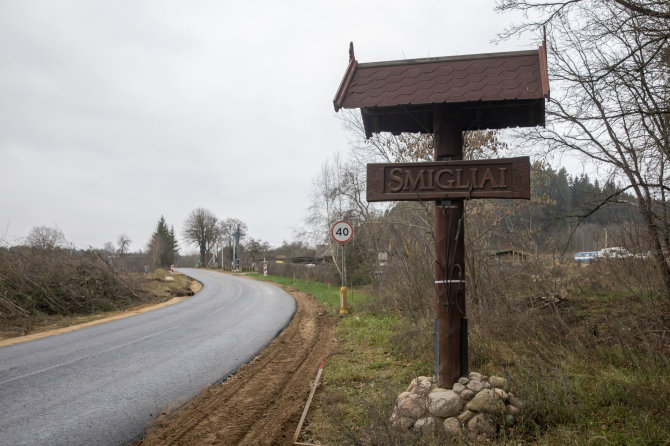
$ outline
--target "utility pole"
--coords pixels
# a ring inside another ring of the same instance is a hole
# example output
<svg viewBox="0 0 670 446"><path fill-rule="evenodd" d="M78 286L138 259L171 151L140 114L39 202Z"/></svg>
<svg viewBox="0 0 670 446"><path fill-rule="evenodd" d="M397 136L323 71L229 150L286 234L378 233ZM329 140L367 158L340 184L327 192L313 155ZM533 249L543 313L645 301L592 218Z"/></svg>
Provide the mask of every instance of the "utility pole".
<svg viewBox="0 0 670 446"><path fill-rule="evenodd" d="M239 271L240 261L240 238L246 235L241 230L240 226L238 224L236 230L233 234L235 240L234 247L234 269Z"/></svg>

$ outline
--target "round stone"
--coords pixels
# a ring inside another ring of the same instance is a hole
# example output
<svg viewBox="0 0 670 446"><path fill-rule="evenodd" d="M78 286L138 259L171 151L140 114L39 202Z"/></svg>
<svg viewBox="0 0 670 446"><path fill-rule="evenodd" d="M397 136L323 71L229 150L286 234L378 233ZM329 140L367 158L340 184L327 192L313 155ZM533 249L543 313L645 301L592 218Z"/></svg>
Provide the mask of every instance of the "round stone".
<svg viewBox="0 0 670 446"><path fill-rule="evenodd" d="M489 376L489 381L492 387L497 388L499 388L507 391L509 390L509 386L508 382L505 378L497 376Z"/></svg>
<svg viewBox="0 0 670 446"><path fill-rule="evenodd" d="M443 425L445 432L450 436L457 436L461 434L461 425L457 418L451 417L444 420Z"/></svg>
<svg viewBox="0 0 670 446"><path fill-rule="evenodd" d="M475 396L475 392L469 389L466 389L462 391L460 395L462 399L467 400L465 401L470 400Z"/></svg>
<svg viewBox="0 0 670 446"><path fill-rule="evenodd" d="M506 391L500 388L495 388L494 391L503 401L507 401L509 397L509 396Z"/></svg>
<svg viewBox="0 0 670 446"><path fill-rule="evenodd" d="M414 420L408 417L400 416L395 410L390 417L390 421L392 425L401 429L406 430L413 426Z"/></svg>
<svg viewBox="0 0 670 446"><path fill-rule="evenodd" d="M397 398L396 405L400 405L402 401L410 395L410 392L402 392Z"/></svg>
<svg viewBox="0 0 670 446"><path fill-rule="evenodd" d="M457 383L456 382L453 386L452 390L458 393L462 392L466 388L463 384Z"/></svg>
<svg viewBox="0 0 670 446"><path fill-rule="evenodd" d="M458 414L463 409L463 402L457 393L452 390L447 390L443 392L434 392L429 395L428 400L428 406L430 413L434 416L445 418L452 417Z"/></svg>
<svg viewBox="0 0 670 446"><path fill-rule="evenodd" d="M416 420L422 416L425 412L426 406L425 397L420 395L414 394L410 394L399 403L397 407L398 413L399 416L406 417Z"/></svg>
<svg viewBox="0 0 670 446"><path fill-rule="evenodd" d="M472 400L467 403L466 409L476 412L503 413L505 410L505 404L501 398L491 389L485 389L476 394Z"/></svg>
<svg viewBox="0 0 670 446"><path fill-rule="evenodd" d="M434 417L425 417L421 418L415 422L413 428L420 431L423 433L433 433L436 427L436 423Z"/></svg>
<svg viewBox="0 0 670 446"><path fill-rule="evenodd" d="M481 381L483 377L483 375L477 372L470 372L469 374L469 378L470 380L475 379Z"/></svg>
<svg viewBox="0 0 670 446"><path fill-rule="evenodd" d="M472 379L467 383L467 388L471 390L476 393L481 391L484 387L481 381L480 381L476 379Z"/></svg>
<svg viewBox="0 0 670 446"><path fill-rule="evenodd" d="M410 393L425 396L430 392L433 382L431 378L422 376L414 379L410 385L409 389Z"/></svg>
<svg viewBox="0 0 670 446"><path fill-rule="evenodd" d="M462 423L467 423L475 414L469 410L465 410L457 417L458 421L460 421Z"/></svg>

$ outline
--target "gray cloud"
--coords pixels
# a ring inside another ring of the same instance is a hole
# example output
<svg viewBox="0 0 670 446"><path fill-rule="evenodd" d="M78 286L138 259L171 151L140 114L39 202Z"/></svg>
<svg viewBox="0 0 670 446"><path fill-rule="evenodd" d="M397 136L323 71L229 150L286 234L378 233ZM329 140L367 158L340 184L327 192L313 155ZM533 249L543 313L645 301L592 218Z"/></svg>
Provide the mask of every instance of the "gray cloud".
<svg viewBox="0 0 670 446"><path fill-rule="evenodd" d="M78 246L100 246L123 232L131 236L134 249L143 247L161 213L179 233L185 216L197 206L206 207L222 218L235 217L247 222L251 236L278 244L293 237L293 229L302 221L314 175L331 153L346 150L346 135L332 108L332 99L347 65L349 40L354 40L359 62L533 48L527 41L496 49L489 42L508 20L492 12L494 1L447 2L422 0L413 2L217 1L5 1L0 2L0 177L0 235L13 242L26 235L33 225L57 226Z"/></svg>

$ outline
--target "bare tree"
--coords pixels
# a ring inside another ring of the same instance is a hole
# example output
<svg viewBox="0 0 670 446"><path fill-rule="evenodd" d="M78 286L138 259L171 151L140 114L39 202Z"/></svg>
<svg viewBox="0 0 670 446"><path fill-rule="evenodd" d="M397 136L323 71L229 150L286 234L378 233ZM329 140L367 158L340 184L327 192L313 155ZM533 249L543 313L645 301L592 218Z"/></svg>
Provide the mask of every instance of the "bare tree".
<svg viewBox="0 0 670 446"><path fill-rule="evenodd" d="M39 249L47 250L50 249L60 248L65 246L67 242L62 231L57 228L52 228L44 226L38 226L32 228L32 229L26 238L26 243L30 246Z"/></svg>
<svg viewBox="0 0 670 446"><path fill-rule="evenodd" d="M220 239L221 235L221 229L218 223L217 217L209 211L203 208L197 208L191 212L184 222L184 227L183 234L187 242L198 247L200 256L200 264L205 267L212 249Z"/></svg>
<svg viewBox="0 0 670 446"><path fill-rule="evenodd" d="M0 234L0 247L4 247L8 245L6 238L8 230L8 227L5 227L4 231Z"/></svg>
<svg viewBox="0 0 670 446"><path fill-rule="evenodd" d="M411 208L411 212L392 212L396 205L391 203L368 203L365 198L366 190L366 164L370 162L408 162L433 160L433 134L406 134L394 135L387 133L373 134L370 138L366 136L360 113L344 110L341 117L348 134L351 150L346 158L338 154L323 165L319 174L314 181L313 195L306 222L311 231L308 235L313 244L327 243L334 264L340 274L339 245L333 241L329 234L330 227L336 220L345 219L354 225L356 236L351 245L349 259L355 258L359 266L377 267L379 253L388 251L391 243L388 229L382 230L387 225L403 227L406 233L417 231L423 237L432 235L432 217L433 203L418 203L402 208ZM499 139L496 131L464 132L465 151L468 157L476 158L495 153L506 147ZM410 214L412 218L405 218Z"/></svg>
<svg viewBox="0 0 670 446"><path fill-rule="evenodd" d="M339 274L342 274L340 262L338 260L338 247L329 235L330 227L338 220L343 220L349 216L349 203L343 190L346 186L346 172L347 168L340 155L336 154L331 162L327 162L322 165L320 173L313 181L312 201L308 210L306 221L310 230L307 236L315 244L328 243L330 253Z"/></svg>
<svg viewBox="0 0 670 446"><path fill-rule="evenodd" d="M234 242L234 234L239 226L241 232L246 233L248 232L247 225L242 221L238 219L234 218L228 218L224 220L220 220L218 224L220 232L220 235L223 246L232 246Z"/></svg>
<svg viewBox="0 0 670 446"><path fill-rule="evenodd" d="M147 245L147 249L150 262L152 270L160 266L161 266L161 254L165 252L166 248L166 241L159 233L154 233L149 241Z"/></svg>
<svg viewBox="0 0 670 446"><path fill-rule="evenodd" d="M256 262L265 259L267 251L270 249L269 243L258 239L249 238L244 245L246 251L247 257L247 263L252 264Z"/></svg>
<svg viewBox="0 0 670 446"><path fill-rule="evenodd" d="M535 30L544 24L547 28L547 46L549 54L549 70L554 96L547 107L547 129L532 129L524 136L532 142L544 145L549 151L569 151L579 154L596 164L607 179L622 185L608 200L617 200L624 191L634 194L636 206L643 217L656 259L664 278L666 292L670 297L670 268L668 256L670 249L670 210L666 204L670 185L669 168L670 155L670 2L654 0L579 0L556 2L534 2L522 0L502 0L497 7L502 10L520 10L541 18L511 28L506 35Z"/></svg>
<svg viewBox="0 0 670 446"><path fill-rule="evenodd" d="M132 242L130 238L125 234L120 234L117 239L118 253L120 257L124 256L128 251L129 246Z"/></svg>

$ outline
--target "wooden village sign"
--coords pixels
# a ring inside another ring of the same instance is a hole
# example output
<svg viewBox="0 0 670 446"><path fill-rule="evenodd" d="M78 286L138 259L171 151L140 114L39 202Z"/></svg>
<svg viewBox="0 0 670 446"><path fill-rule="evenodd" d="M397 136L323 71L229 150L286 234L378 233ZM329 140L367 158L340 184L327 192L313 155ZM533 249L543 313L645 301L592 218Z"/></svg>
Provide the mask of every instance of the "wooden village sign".
<svg viewBox="0 0 670 446"><path fill-rule="evenodd" d="M435 375L441 388L451 388L454 382L468 373L467 319L465 309L465 274L463 212L465 200L483 198L530 198L530 166L528 157L506 159L463 161L463 131L526 126L545 126L545 100L550 97L545 42L537 50L358 64L351 43L349 63L334 100L335 110L360 108L366 136L385 131L398 135L402 132L428 133L434 136L434 162L412 163L369 164L367 170L367 201L433 200L435 204L434 216L436 259L434 270L436 298L435 347Z"/></svg>

